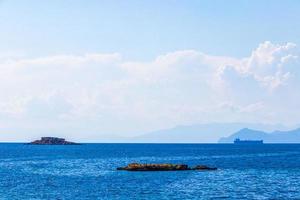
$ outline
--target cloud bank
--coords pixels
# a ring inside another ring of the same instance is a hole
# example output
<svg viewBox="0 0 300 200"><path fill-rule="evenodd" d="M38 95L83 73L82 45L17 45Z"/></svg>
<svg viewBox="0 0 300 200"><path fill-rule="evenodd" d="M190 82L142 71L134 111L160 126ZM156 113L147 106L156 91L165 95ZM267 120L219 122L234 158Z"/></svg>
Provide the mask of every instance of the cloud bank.
<svg viewBox="0 0 300 200"><path fill-rule="evenodd" d="M297 110L300 106L300 81L299 52L297 47L294 43L276 44L267 41L260 44L248 57L242 58L210 55L193 50L171 52L149 61L126 60L118 53L108 54L60 55L37 58L9 59L0 58L0 126L3 130L12 131L17 129L30 131L35 130L42 132L48 130L53 130L57 132L76 133L75 138L83 138L88 137L101 139L101 134L119 134L130 135L142 132L184 124L216 122L238 122L245 121L250 122L281 123L288 124L299 123L300 114Z"/></svg>

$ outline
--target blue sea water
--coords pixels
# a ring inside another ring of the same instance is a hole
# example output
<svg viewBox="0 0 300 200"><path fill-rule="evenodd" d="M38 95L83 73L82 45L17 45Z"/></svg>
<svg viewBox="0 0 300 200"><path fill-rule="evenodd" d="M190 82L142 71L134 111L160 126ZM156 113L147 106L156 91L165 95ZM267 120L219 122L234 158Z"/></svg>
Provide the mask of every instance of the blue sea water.
<svg viewBox="0 0 300 200"><path fill-rule="evenodd" d="M294 144L270 144L250 146L244 145L220 144L87 144L71 146L38 146L19 144L0 144L0 199L128 199L235 199L300 199L300 145ZM203 164L218 167L220 170L203 172L197 171L159 172L138 172L116 171L116 167L123 166L131 162L154 163L185 163L191 165Z"/></svg>

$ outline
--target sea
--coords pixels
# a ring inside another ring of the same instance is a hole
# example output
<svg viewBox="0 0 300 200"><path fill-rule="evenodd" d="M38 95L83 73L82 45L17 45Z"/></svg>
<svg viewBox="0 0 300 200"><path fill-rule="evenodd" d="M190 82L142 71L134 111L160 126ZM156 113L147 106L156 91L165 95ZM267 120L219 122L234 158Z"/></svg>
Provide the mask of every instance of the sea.
<svg viewBox="0 0 300 200"><path fill-rule="evenodd" d="M147 200L174 199L243 199L300 199L300 144L274 144L252 145L217 144L85 144L79 145L51 146L1 143L0 148L0 199L6 199L10 200L17 199L45 199L58 200L68 199L72 200L81 199L143 199ZM215 171L180 171L158 172L139 172L117 171L116 168L133 162L146 163L163 163L186 164L193 166L201 164L219 168Z"/></svg>

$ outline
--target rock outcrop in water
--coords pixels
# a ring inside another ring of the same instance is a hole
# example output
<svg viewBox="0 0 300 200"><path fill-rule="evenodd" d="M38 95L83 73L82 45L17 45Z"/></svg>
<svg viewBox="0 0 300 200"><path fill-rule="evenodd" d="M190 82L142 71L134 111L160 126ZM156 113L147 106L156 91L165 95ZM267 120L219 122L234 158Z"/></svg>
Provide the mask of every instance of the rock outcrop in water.
<svg viewBox="0 0 300 200"><path fill-rule="evenodd" d="M43 137L39 140L36 140L32 142L28 143L30 144L37 145L74 145L79 143L75 143L73 142L67 141L63 138L49 137Z"/></svg>
<svg viewBox="0 0 300 200"><path fill-rule="evenodd" d="M191 169L194 170L217 170L217 168L213 167L209 167L205 165L198 165L193 168Z"/></svg>
<svg viewBox="0 0 300 200"><path fill-rule="evenodd" d="M199 165L195 167L191 168L188 165L184 164L145 164L135 163L131 163L124 167L120 167L116 169L118 170L135 171L175 171L194 170L215 170L218 168L213 168L203 165Z"/></svg>

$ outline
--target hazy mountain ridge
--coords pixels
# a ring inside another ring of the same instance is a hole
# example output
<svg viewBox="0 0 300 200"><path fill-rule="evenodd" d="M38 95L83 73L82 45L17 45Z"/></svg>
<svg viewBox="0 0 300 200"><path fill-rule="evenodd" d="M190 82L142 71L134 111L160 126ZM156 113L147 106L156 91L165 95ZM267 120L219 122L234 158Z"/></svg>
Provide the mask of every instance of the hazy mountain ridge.
<svg viewBox="0 0 300 200"><path fill-rule="evenodd" d="M300 128L288 131L278 131L268 132L250 129L248 128L244 128L228 137L224 137L219 140L219 143L231 143L233 142L235 138L245 139L254 140L264 140L265 143L300 143Z"/></svg>
<svg viewBox="0 0 300 200"><path fill-rule="evenodd" d="M130 141L131 142L168 143L213 143L218 142L221 137L226 137L246 127L254 129L266 131L284 130L289 130L290 128L284 126L279 124L266 124L244 123L210 123L208 124L199 124L182 126L178 126L173 128L155 131L144 134L131 138Z"/></svg>

